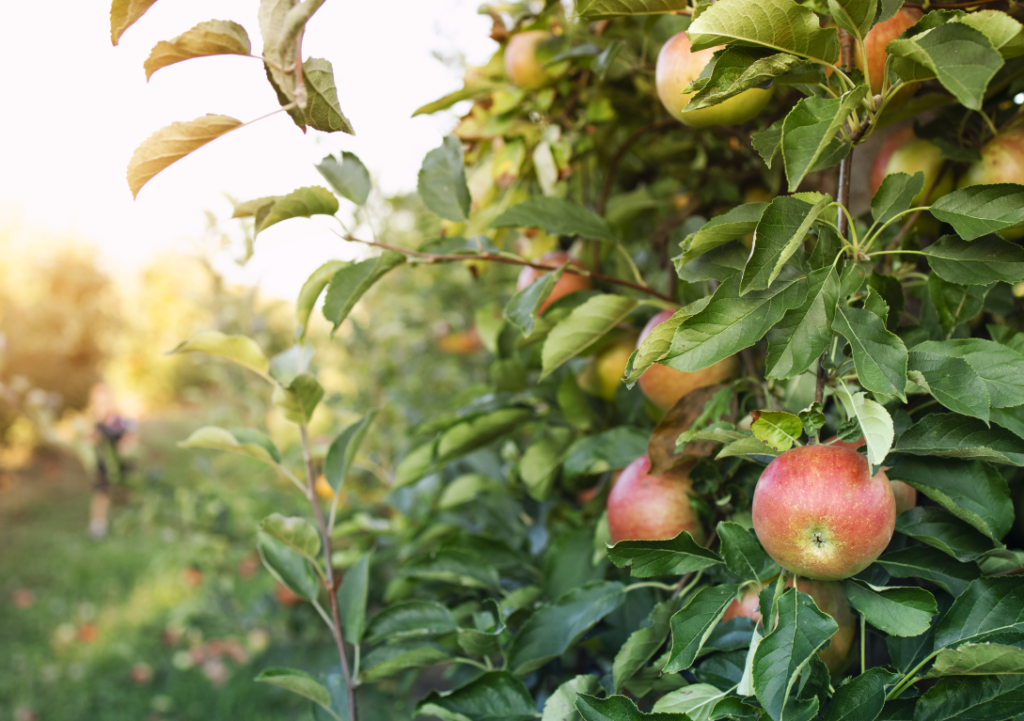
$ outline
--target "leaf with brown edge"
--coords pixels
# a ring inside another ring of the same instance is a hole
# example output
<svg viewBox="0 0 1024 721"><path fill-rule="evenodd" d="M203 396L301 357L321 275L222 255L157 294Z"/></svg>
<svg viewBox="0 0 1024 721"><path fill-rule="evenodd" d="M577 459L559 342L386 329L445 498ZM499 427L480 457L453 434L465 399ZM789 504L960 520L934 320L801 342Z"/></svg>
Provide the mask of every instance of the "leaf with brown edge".
<svg viewBox="0 0 1024 721"><path fill-rule="evenodd" d="M696 389L686 395L670 409L653 430L648 447L648 454L651 460L650 475L660 475L686 459L710 457L714 455L717 443L704 441L691 441L677 449L677 439L680 434L690 429L703 414L707 405L715 394L730 384L717 384ZM734 423L736 415L736 400L734 395L730 401L728 414L723 419Z"/></svg>
<svg viewBox="0 0 1024 721"><path fill-rule="evenodd" d="M222 115L208 114L195 120L186 122L175 122L157 131L138 146L129 162L127 170L127 179L134 198L145 184L160 172L172 164L215 139L243 125L241 121Z"/></svg>
<svg viewBox="0 0 1024 721"><path fill-rule="evenodd" d="M200 23L184 33L169 41L161 41L156 44L144 64L148 81L157 70L192 58L231 54L248 56L251 52L251 45L244 27L232 21L222 20L212 20Z"/></svg>
<svg viewBox="0 0 1024 721"><path fill-rule="evenodd" d="M157 0L113 0L110 12L112 45L117 46L121 35L144 14Z"/></svg>

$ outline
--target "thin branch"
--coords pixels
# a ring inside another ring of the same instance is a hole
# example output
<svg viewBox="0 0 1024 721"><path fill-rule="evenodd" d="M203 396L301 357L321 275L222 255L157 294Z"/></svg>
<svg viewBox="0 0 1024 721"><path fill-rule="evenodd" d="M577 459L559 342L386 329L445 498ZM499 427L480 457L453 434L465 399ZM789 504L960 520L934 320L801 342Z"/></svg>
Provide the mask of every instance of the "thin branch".
<svg viewBox="0 0 1024 721"><path fill-rule="evenodd" d="M533 262L513 257L488 253L447 255L426 253L374 241L368 241L346 234L341 237L348 241L360 243L400 253L412 257L421 258L430 263L447 262L463 262L469 260L478 260L530 267L541 270L549 271L558 270L559 266ZM674 299L645 284L641 284L579 268L571 265L565 266L565 272L592 278L596 280L628 287L671 303L675 303Z"/></svg>
<svg viewBox="0 0 1024 721"><path fill-rule="evenodd" d="M618 148L610 161L606 174L600 198L595 211L600 215L604 215L607 203L614 181L618 167L627 152L636 141L645 134L658 131L671 126L678 121L670 117L650 123L634 131Z"/></svg>
<svg viewBox="0 0 1024 721"><path fill-rule="evenodd" d="M940 10L946 9L967 8L988 4L1003 2L1003 0L975 0L972 2L946 3L940 3L934 2L927 5L929 9ZM920 9L926 7L925 3L913 2L905 2L903 7L911 7Z"/></svg>

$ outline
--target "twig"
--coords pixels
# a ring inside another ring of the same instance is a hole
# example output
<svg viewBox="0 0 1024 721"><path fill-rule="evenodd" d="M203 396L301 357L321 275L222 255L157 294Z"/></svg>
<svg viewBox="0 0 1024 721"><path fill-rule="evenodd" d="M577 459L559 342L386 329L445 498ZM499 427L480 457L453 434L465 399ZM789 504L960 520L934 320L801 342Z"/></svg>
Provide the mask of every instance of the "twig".
<svg viewBox="0 0 1024 721"><path fill-rule="evenodd" d="M939 10L945 9L966 8L987 4L1002 2L1005 0L974 0L973 2L943 3L933 2L928 5L929 8ZM913 2L905 2L903 7L911 7L920 9L925 7L925 3Z"/></svg>
<svg viewBox="0 0 1024 721"><path fill-rule="evenodd" d="M609 164L601 194L596 210L599 215L604 215L607 203L618 167L621 161L630 148L639 138L648 133L657 131L670 126L678 122L673 118L666 118L645 125L633 132L617 149Z"/></svg>
<svg viewBox="0 0 1024 721"><path fill-rule="evenodd" d="M899 232L886 248L886 250L895 250L899 248L926 208L922 207L916 210L909 218L901 228ZM922 197L922 202L927 204L938 184L945 174L948 167L948 161L943 161L937 173L927 188L926 188ZM887 260L887 271L891 271L893 259L891 255Z"/></svg>
<svg viewBox="0 0 1024 721"><path fill-rule="evenodd" d="M343 640L331 558L330 536L315 488L315 474L311 455L307 430L305 424L299 424L299 430L303 457L307 475L308 489L307 495L312 504L321 535L325 562L325 570L333 620L332 632L338 649L343 679L346 687L349 720L355 721L356 717L355 699Z"/></svg>
<svg viewBox="0 0 1024 721"><path fill-rule="evenodd" d="M549 271L558 270L559 266L533 262L517 258L489 253L445 255L426 253L374 241L368 241L346 234L341 237L348 241L360 243L404 254L404 255L423 259L430 263L441 262L463 262L469 260L478 260L530 267L541 270ZM628 287L674 304L674 299L649 286L579 268L571 265L565 266L565 272L592 278L596 280Z"/></svg>

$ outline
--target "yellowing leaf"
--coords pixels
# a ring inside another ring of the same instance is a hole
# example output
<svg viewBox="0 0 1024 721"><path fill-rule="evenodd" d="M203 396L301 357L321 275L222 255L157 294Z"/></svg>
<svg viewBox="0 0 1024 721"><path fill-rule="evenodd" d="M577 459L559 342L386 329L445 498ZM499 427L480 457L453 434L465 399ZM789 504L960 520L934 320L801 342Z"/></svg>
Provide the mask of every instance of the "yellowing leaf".
<svg viewBox="0 0 1024 721"><path fill-rule="evenodd" d="M114 46L118 45L121 35L144 14L157 0L113 0L110 11L111 27L111 39Z"/></svg>
<svg viewBox="0 0 1024 721"><path fill-rule="evenodd" d="M226 54L249 55L251 51L250 41L244 27L232 21L212 20L199 24L170 41L161 41L156 44L144 64L147 80L159 69L192 58Z"/></svg>
<svg viewBox="0 0 1024 721"><path fill-rule="evenodd" d="M149 180L175 162L215 139L241 126L243 122L227 116L208 114L195 120L187 122L175 122L157 131L138 146L129 162L127 170L127 179L134 198Z"/></svg>

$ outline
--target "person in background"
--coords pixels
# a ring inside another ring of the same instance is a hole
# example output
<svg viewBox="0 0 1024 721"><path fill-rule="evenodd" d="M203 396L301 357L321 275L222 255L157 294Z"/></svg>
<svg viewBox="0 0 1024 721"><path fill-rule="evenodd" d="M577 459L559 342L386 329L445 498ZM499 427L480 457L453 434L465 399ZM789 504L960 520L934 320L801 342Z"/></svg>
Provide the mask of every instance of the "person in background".
<svg viewBox="0 0 1024 721"><path fill-rule="evenodd" d="M89 534L95 539L104 538L108 529L112 486L119 484L125 470L124 455L136 441L136 423L120 414L112 391L107 384L101 382L94 385L90 391L89 413L93 424L92 440L96 458L96 479L90 507Z"/></svg>

